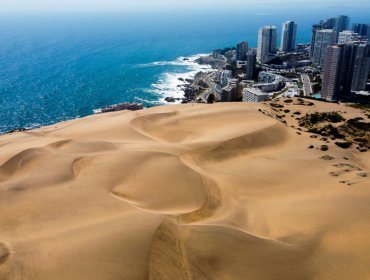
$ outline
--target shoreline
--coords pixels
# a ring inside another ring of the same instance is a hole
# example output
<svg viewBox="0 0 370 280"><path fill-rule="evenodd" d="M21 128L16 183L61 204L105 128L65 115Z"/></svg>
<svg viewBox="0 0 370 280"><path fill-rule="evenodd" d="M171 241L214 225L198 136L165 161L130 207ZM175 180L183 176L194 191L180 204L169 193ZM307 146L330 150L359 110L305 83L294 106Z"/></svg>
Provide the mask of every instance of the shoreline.
<svg viewBox="0 0 370 280"><path fill-rule="evenodd" d="M153 104L148 107L162 106L176 104L196 102L196 95L199 90L196 86L197 81L203 77L201 75L214 71L212 63L207 63L207 58L211 58L211 54L198 54L185 57L180 57L173 61L161 62L154 62L140 66L145 67L164 65L175 65L187 67L187 71L180 73L170 73L164 72L161 74L171 76L167 82L161 79L154 84L152 89L144 90L147 91L156 93L158 96L157 100L146 100L136 96L136 101ZM66 121L78 119L89 116L94 115L93 111L87 115L68 118L52 122L39 124L31 126L20 127L16 127L9 130L0 131L0 135L4 135L19 132L32 130ZM110 104L107 106L116 105L114 104ZM121 102L128 102L124 100Z"/></svg>
<svg viewBox="0 0 370 280"><path fill-rule="evenodd" d="M226 61L213 58L211 54L205 55L198 55L198 58L192 61L200 66L206 66L211 68L206 68L199 71L194 75L189 77L190 76L184 77L179 77L178 80L184 84L178 86L184 93L182 98L178 97L173 97L169 96L165 98L165 101L170 104L176 104L180 103L184 104L189 103L195 103L199 102L200 97L199 96L202 92L206 90L207 88L201 85L200 86L200 82L208 79L209 74L213 73L222 68L226 65Z"/></svg>

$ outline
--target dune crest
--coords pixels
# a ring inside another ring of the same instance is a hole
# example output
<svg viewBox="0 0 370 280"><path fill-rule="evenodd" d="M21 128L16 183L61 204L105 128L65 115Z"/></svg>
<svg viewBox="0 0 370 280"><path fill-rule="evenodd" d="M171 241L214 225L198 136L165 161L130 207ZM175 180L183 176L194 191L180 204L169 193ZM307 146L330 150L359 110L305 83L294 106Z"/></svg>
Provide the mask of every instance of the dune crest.
<svg viewBox="0 0 370 280"><path fill-rule="evenodd" d="M209 105L193 104L159 107L133 112L116 112L88 117L34 130L0 136L0 279L42 279L49 280L72 279L149 279L153 280L194 279L366 279L370 277L370 218L370 160L367 153L362 153L354 147L342 149L331 140L306 132L298 126L298 116L313 111L341 111L346 119L366 116L359 110L338 105L316 102L309 107L294 100L288 104L280 102L291 115L283 116L280 110L268 104L217 104Z"/></svg>

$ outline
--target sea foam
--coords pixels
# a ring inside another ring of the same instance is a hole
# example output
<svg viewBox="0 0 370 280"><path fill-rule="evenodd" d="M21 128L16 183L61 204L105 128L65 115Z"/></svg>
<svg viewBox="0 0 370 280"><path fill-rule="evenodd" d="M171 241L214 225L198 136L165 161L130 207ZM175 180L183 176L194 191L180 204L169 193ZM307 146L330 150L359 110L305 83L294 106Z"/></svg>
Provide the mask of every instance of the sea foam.
<svg viewBox="0 0 370 280"><path fill-rule="evenodd" d="M166 97L172 97L176 99L182 99L184 96L184 86L187 82L188 79L193 79L198 72L210 72L215 70L209 65L202 65L197 63L196 60L203 56L207 56L210 54L199 54L188 57L180 57L173 61L161 61L137 65L140 67L147 67L170 66L180 66L181 68L175 71L171 71L162 73L160 77L156 82L152 84L150 88L144 90L145 92L154 93L160 96L159 101L162 104L168 103L165 100ZM173 104L181 103L181 100L176 100Z"/></svg>

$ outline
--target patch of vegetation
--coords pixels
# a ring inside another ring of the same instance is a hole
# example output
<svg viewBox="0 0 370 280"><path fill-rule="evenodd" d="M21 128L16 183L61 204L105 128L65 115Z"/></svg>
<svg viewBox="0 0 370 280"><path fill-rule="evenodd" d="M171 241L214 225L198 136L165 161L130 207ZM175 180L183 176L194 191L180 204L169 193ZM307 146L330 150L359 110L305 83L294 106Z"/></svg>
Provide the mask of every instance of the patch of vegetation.
<svg viewBox="0 0 370 280"><path fill-rule="evenodd" d="M321 145L320 150L323 151L327 151L329 149L328 145Z"/></svg>
<svg viewBox="0 0 370 280"><path fill-rule="evenodd" d="M337 139L342 139L345 141L339 142L334 143L343 148L349 148L352 144L357 143L359 146L359 148L370 147L370 123L362 121L362 118L358 118L350 119L346 121L339 113L335 112L325 112L321 113L317 113L307 114L299 120L299 126L307 128L307 131L313 133L326 137L330 137L332 140Z"/></svg>
<svg viewBox="0 0 370 280"><path fill-rule="evenodd" d="M350 129L355 130L365 130L370 131L370 123L362 122L358 119L360 118L354 118L356 119L351 119L347 121L345 125Z"/></svg>
<svg viewBox="0 0 370 280"><path fill-rule="evenodd" d="M368 149L365 147L357 147L356 149L360 151L361 152L366 152Z"/></svg>
<svg viewBox="0 0 370 280"><path fill-rule="evenodd" d="M346 141L344 142L335 142L336 145L344 149L348 149L352 144L351 142Z"/></svg>
<svg viewBox="0 0 370 280"><path fill-rule="evenodd" d="M358 109L360 109L370 112L370 105L365 103L363 104L349 104L346 106L352 107Z"/></svg>
<svg viewBox="0 0 370 280"><path fill-rule="evenodd" d="M330 124L322 126L315 126L308 128L308 132L309 132L329 137L332 136L339 139L343 139L345 136L339 132L338 128L337 128Z"/></svg>
<svg viewBox="0 0 370 280"><path fill-rule="evenodd" d="M292 103L294 101L291 99L287 99L283 101L286 103Z"/></svg>
<svg viewBox="0 0 370 280"><path fill-rule="evenodd" d="M363 145L367 145L368 144L368 140L364 137L357 137L353 139L354 141Z"/></svg>
<svg viewBox="0 0 370 280"><path fill-rule="evenodd" d="M300 97L303 97L301 98L297 98L298 104L294 104L297 105L309 106L313 106L316 105L312 102L306 102L304 101L306 100L302 99L303 98L309 99L309 97L306 97L300 94Z"/></svg>
<svg viewBox="0 0 370 280"><path fill-rule="evenodd" d="M321 157L321 159L326 160L334 160L335 158L329 155L325 155Z"/></svg>
<svg viewBox="0 0 370 280"><path fill-rule="evenodd" d="M270 106L274 108L284 108L284 106L280 104L274 103L270 103Z"/></svg>
<svg viewBox="0 0 370 280"><path fill-rule="evenodd" d="M301 117L300 124L303 123L306 127L318 124L324 122L337 123L341 122L345 120L339 113L335 112L325 112L321 113L315 112L317 113L308 114L302 118Z"/></svg>
<svg viewBox="0 0 370 280"><path fill-rule="evenodd" d="M203 88L209 88L209 85L205 82L202 80L201 79L198 83L198 85L202 87Z"/></svg>

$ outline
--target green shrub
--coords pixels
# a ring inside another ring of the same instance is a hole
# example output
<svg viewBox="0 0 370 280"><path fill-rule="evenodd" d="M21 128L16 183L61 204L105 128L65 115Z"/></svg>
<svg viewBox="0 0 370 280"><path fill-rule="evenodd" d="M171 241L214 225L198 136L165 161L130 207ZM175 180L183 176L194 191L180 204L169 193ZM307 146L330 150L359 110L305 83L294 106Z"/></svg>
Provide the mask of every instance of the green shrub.
<svg viewBox="0 0 370 280"><path fill-rule="evenodd" d="M343 142L335 142L336 145L344 149L350 148L349 147L353 144L350 142L347 141Z"/></svg>

